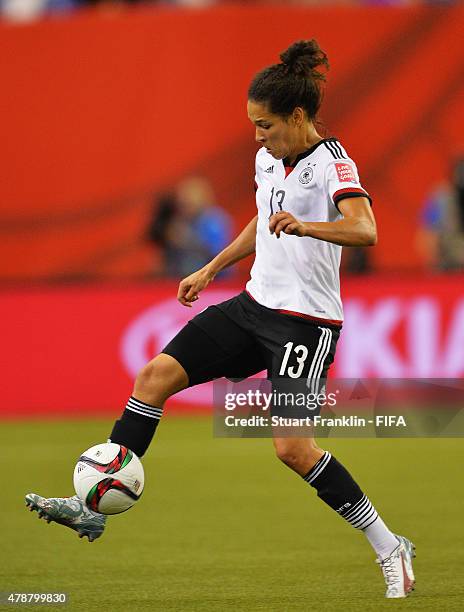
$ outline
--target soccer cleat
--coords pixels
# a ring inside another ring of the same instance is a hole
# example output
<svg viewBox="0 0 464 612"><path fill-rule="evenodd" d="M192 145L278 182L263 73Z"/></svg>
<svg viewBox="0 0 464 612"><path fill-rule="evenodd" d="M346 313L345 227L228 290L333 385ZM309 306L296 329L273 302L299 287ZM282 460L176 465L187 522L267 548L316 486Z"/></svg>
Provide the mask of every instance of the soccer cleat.
<svg viewBox="0 0 464 612"><path fill-rule="evenodd" d="M78 496L59 498L45 498L34 493L30 493L25 496L26 504L31 511L37 511L39 518L43 518L49 523L53 521L66 526L76 531L80 538L85 537L91 542L101 536L105 528L106 516L90 510Z"/></svg>
<svg viewBox="0 0 464 612"><path fill-rule="evenodd" d="M387 588L385 598L405 598L414 589L415 581L412 565L412 560L415 556L415 547L408 539L402 536L394 536L398 539L399 544L389 556L382 560L378 559L377 562L380 566L386 582Z"/></svg>

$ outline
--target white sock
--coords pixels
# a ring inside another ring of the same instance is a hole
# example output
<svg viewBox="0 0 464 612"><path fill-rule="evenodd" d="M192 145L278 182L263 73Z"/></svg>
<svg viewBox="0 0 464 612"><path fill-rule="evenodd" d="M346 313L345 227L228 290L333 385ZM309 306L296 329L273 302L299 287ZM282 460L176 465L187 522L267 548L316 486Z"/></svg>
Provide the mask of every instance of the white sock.
<svg viewBox="0 0 464 612"><path fill-rule="evenodd" d="M383 521L379 516L375 521L363 530L368 540L380 559L384 559L390 555L399 544L399 542L395 536L387 527Z"/></svg>

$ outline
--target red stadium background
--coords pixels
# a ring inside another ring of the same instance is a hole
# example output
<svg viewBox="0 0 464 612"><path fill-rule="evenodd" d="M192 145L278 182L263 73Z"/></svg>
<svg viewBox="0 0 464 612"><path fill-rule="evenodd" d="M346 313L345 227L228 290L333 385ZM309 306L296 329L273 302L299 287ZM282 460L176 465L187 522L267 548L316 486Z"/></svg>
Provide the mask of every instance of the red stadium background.
<svg viewBox="0 0 464 612"><path fill-rule="evenodd" d="M372 252L377 269L415 269L421 263L411 244L411 231L417 223L418 211L429 189L448 175L448 160L464 147L464 55L462 51L463 8L367 9L258 7L219 7L206 11L141 8L131 11L87 14L22 26L0 26L2 99L0 164L1 168L2 238L0 242L0 280L143 275L151 270L152 256L142 238L153 195L187 173L200 171L213 179L219 203L232 212L239 228L253 215L253 132L245 111L247 85L256 70L276 60L280 51L297 38L315 36L328 54L332 65L322 118L331 133L337 135L357 162L363 183L373 195L380 229L380 245Z"/></svg>
<svg viewBox="0 0 464 612"><path fill-rule="evenodd" d="M246 89L254 72L277 59L279 52L297 38L316 37L331 59L331 71L321 117L329 133L339 137L359 166L362 182L373 196L380 233L380 244L371 252L376 276L370 281L350 279L343 284L348 313L344 340L336 360L338 376L462 376L464 372L464 297L462 276L447 278L416 276L424 264L413 245L420 209L429 190L449 176L449 161L464 150L464 55L462 50L463 8L305 8L228 6L199 11L141 8L119 11L92 11L26 25L0 25L1 134L0 233L1 328L4 345L1 410L5 416L45 411L71 413L99 410L118 411L130 391L135 362L159 349L162 335L151 330L140 349L134 343L132 367L121 349L128 328L151 306L156 319L168 303L174 318L165 327L171 331L192 312L173 305L176 284L136 285L133 280L150 276L154 256L144 237L154 195L176 183L180 177L199 172L212 180L219 203L232 213L238 230L253 214L253 130L245 116ZM42 282L79 281L106 281L103 286L69 284L45 288ZM190 406L205 405L208 391L179 399ZM367 321L367 333L356 335L361 320ZM240 285L216 289L220 291L240 290Z"/></svg>

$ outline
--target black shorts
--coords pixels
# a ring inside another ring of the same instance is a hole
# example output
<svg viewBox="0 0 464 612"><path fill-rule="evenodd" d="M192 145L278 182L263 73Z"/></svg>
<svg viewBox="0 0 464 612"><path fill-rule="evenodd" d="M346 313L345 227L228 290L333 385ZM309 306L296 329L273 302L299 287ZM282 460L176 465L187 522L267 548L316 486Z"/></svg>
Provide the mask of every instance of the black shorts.
<svg viewBox="0 0 464 612"><path fill-rule="evenodd" d="M230 379L245 379L266 369L270 380L292 383L298 381L307 389L317 392L318 382L326 378L328 370L334 359L336 346L340 333L340 326L318 323L293 315L283 314L259 304L244 291L236 297L206 309L193 318L162 351L176 359L186 371L191 386L222 377Z"/></svg>

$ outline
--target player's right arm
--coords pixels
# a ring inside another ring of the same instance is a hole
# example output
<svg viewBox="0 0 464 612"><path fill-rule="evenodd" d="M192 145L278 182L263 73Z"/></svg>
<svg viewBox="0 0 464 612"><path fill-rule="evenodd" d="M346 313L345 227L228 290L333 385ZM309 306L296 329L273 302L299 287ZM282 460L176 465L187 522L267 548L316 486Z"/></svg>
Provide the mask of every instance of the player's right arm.
<svg viewBox="0 0 464 612"><path fill-rule="evenodd" d="M237 238L204 267L182 280L179 286L177 298L184 306L191 307L192 303L197 300L199 294L215 277L219 272L255 252L257 219L257 214L241 232Z"/></svg>

